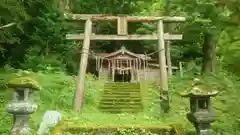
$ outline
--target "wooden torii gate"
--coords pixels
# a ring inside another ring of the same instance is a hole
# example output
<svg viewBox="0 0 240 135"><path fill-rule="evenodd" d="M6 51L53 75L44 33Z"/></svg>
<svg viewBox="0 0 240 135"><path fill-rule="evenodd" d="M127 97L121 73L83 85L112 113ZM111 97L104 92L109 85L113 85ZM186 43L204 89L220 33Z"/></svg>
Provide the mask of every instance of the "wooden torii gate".
<svg viewBox="0 0 240 135"><path fill-rule="evenodd" d="M89 50L90 46L90 41L93 40L154 40L158 41L158 47L160 75L161 97L165 102L166 100L169 107L168 94L168 81L166 65L165 47L164 42L166 40L181 40L183 35L164 33L163 24L165 22L184 22L186 18L182 17L160 17L128 16L112 16L97 14L77 14L65 13L64 15L66 20L85 21L85 29L84 33L76 34L69 34L65 37L70 40L83 40L83 44L80 63L80 67L77 80L77 84L75 96L73 106L73 111L81 111L82 107L83 97L84 81L87 67ZM157 33L149 35L128 35L128 22L157 22ZM117 35L95 35L92 31L92 25L93 21L117 21Z"/></svg>

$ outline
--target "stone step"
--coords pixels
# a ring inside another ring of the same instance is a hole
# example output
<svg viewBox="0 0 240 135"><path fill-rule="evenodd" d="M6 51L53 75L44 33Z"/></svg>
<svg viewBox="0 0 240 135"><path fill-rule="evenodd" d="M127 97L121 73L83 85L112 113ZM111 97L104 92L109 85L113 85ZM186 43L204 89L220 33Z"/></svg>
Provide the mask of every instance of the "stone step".
<svg viewBox="0 0 240 135"><path fill-rule="evenodd" d="M137 85L141 83L137 82L130 82L132 83L126 82L108 82L104 84L109 84L122 85L127 85L125 84L132 85Z"/></svg>
<svg viewBox="0 0 240 135"><path fill-rule="evenodd" d="M104 85L104 91L103 91L101 99L99 103L99 109L104 112L137 112L141 111L143 107L142 106L141 94L140 85L139 83L107 83L105 84Z"/></svg>
<svg viewBox="0 0 240 135"><path fill-rule="evenodd" d="M109 85L104 85L104 87L139 87L141 85L132 85L128 84L124 85L120 85L108 84Z"/></svg>
<svg viewBox="0 0 240 135"><path fill-rule="evenodd" d="M113 88L114 89L110 88L104 88L104 91L116 91L129 92L133 92L131 91L136 92L140 92L140 90L136 88L132 89L127 89Z"/></svg>
<svg viewBox="0 0 240 135"><path fill-rule="evenodd" d="M107 101L104 101L100 102L100 104L109 105L129 105L127 104L131 105L135 104L133 105L140 104L141 104L141 101L127 101L129 102L123 101L113 101L111 102Z"/></svg>
<svg viewBox="0 0 240 135"><path fill-rule="evenodd" d="M121 94L116 95L110 94L106 94L102 96L101 100L106 99L129 99L136 98L140 98L141 95L139 94L140 95L135 94L129 95L124 94L126 95L119 95Z"/></svg>
<svg viewBox="0 0 240 135"><path fill-rule="evenodd" d="M139 91L140 88L135 88L137 87L131 88L124 88L114 87L116 88L112 87L105 87L104 90L108 90L117 91L121 90L119 91Z"/></svg>
<svg viewBox="0 0 240 135"><path fill-rule="evenodd" d="M141 93L136 91L129 92L119 91L105 91L104 90L103 95L141 95Z"/></svg>
<svg viewBox="0 0 240 135"><path fill-rule="evenodd" d="M113 83L106 83L108 84L104 84L104 86L139 86L141 84L137 83L133 84L134 83L125 83L121 84Z"/></svg>
<svg viewBox="0 0 240 135"><path fill-rule="evenodd" d="M105 84L104 87L115 87L128 88L139 87L140 85L139 84L135 85L127 84L121 85L109 84Z"/></svg>
<svg viewBox="0 0 240 135"><path fill-rule="evenodd" d="M138 90L139 92L140 87L134 87L130 88L128 87L124 88L118 87L104 87L105 90L110 90L117 91L121 90L122 91L127 91L132 90L130 91Z"/></svg>
<svg viewBox="0 0 240 135"><path fill-rule="evenodd" d="M141 104L137 104L136 106L136 104L130 105L131 104L127 105L116 105L118 106L114 105L109 105L101 104L100 103L99 108L104 109L112 108L117 109L121 109L126 108L126 109L130 108L134 109L135 108L142 108L142 105Z"/></svg>
<svg viewBox="0 0 240 135"><path fill-rule="evenodd" d="M110 85L106 85L108 86L104 86L104 88L120 88L129 89L136 88L140 88L140 86L130 86L126 85L124 86L120 86L114 85L116 86Z"/></svg>
<svg viewBox="0 0 240 135"><path fill-rule="evenodd" d="M137 105L141 105L141 102L103 102L99 103L100 107L101 105L112 106L131 106L134 105L132 106Z"/></svg>
<svg viewBox="0 0 240 135"><path fill-rule="evenodd" d="M133 109L129 108L119 109L111 108L107 109L103 109L99 108L100 111L102 112L117 113L137 113L142 111L142 108Z"/></svg>
<svg viewBox="0 0 240 135"><path fill-rule="evenodd" d="M108 84L104 84L104 86L139 86L141 84L137 83L124 83L120 84L114 83L106 83Z"/></svg>
<svg viewBox="0 0 240 135"><path fill-rule="evenodd" d="M127 96L132 95L136 95L141 96L141 93L139 92L107 92L109 91L105 92L104 91L103 95L114 95L112 96L119 95L123 95Z"/></svg>
<svg viewBox="0 0 240 135"><path fill-rule="evenodd" d="M124 98L115 98L109 97L111 98L104 98L99 101L102 102L135 102L142 101L140 97L136 97L132 98L128 97Z"/></svg>
<svg viewBox="0 0 240 135"><path fill-rule="evenodd" d="M106 112L111 113L137 113L142 111L142 108L134 109L129 108L127 109L116 109L111 108L107 109L99 109L103 112L104 112L108 113Z"/></svg>

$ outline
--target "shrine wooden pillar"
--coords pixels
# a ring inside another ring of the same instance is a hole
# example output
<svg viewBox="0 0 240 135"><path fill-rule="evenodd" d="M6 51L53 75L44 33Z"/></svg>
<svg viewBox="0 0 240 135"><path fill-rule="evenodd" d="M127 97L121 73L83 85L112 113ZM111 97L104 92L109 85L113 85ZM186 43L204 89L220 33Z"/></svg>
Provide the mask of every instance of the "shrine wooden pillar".
<svg viewBox="0 0 240 135"><path fill-rule="evenodd" d="M75 95L73 106L73 111L81 111L82 108L83 96L84 83L86 71L87 66L88 62L88 57L90 45L90 39L92 32L92 23L91 19L87 19L85 23L85 28L83 44L81 55L80 66L78 73L77 80L76 91L74 97Z"/></svg>
<svg viewBox="0 0 240 135"><path fill-rule="evenodd" d="M164 101L162 102L164 105L163 109L166 111L169 109L168 91L168 81L167 76L166 61L165 50L164 37L164 33L163 20L159 20L157 24L158 41L158 51L159 61L160 77L160 81L161 91L160 89L161 95L160 93L161 97L162 100Z"/></svg>
<svg viewBox="0 0 240 135"><path fill-rule="evenodd" d="M119 16L118 20L117 18L118 24L117 22L118 25L117 29L118 35L127 35L128 33L128 24L126 19L127 18L123 16Z"/></svg>
<svg viewBox="0 0 240 135"><path fill-rule="evenodd" d="M111 67L112 71L112 80L114 83L115 77L115 61L112 61L112 69Z"/></svg>

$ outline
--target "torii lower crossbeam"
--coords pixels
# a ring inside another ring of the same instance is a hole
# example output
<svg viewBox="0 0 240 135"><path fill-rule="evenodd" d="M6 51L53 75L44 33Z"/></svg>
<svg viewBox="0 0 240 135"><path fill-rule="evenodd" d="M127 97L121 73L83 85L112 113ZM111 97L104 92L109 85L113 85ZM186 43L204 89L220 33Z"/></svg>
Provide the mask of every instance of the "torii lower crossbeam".
<svg viewBox="0 0 240 135"><path fill-rule="evenodd" d="M90 38L92 40L158 40L158 38L156 34L154 35L96 35L92 34ZM164 40L182 40L182 35L180 34L174 34L176 35L165 33L164 36ZM73 40L83 40L84 38L84 34L67 34L66 37L66 39Z"/></svg>

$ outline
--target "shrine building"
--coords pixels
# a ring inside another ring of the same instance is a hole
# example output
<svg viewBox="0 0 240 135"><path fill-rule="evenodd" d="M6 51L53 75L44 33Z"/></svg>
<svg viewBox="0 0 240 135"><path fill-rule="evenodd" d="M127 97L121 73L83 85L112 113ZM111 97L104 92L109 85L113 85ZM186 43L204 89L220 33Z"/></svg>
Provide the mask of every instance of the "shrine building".
<svg viewBox="0 0 240 135"><path fill-rule="evenodd" d="M107 81L122 82L136 82L145 80L155 82L155 81L159 81L160 75L158 64L150 64L149 61L152 58L144 54L137 54L132 52L128 50L124 47L120 47L122 48L112 53L96 53L94 58L96 71L98 72L98 75L99 79Z"/></svg>

